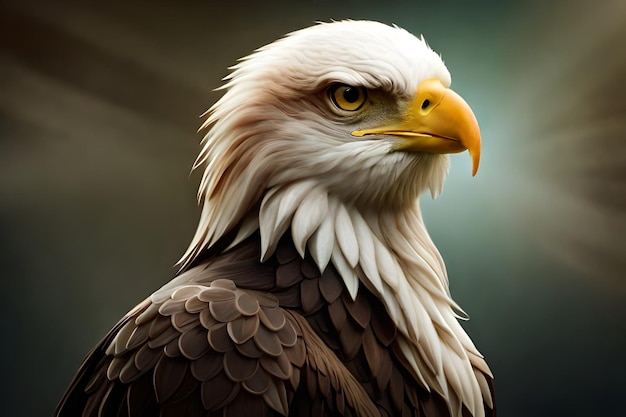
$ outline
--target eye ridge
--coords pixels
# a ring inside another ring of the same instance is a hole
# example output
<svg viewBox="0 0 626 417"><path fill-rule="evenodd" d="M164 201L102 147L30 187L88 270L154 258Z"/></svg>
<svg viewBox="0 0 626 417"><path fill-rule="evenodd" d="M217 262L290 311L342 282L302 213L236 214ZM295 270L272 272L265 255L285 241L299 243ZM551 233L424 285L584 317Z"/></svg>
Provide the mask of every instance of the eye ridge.
<svg viewBox="0 0 626 417"><path fill-rule="evenodd" d="M329 90L329 95L334 106L341 110L353 112L359 110L365 102L367 97L367 91L364 87L347 85L348 84L335 84Z"/></svg>

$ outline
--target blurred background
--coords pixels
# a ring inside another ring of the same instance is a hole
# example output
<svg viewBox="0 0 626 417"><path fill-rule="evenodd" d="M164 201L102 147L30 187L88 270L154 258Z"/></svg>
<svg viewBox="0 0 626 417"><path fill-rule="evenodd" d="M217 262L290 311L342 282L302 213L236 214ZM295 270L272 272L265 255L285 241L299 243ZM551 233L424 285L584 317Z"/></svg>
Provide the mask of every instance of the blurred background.
<svg viewBox="0 0 626 417"><path fill-rule="evenodd" d="M460 1L294 1L260 2L231 0L227 2L103 1L0 1L0 262L3 266L0 305L2 387L0 391L1 416L49 416L85 354L127 310L170 279L194 231L198 215L195 193L199 178L189 171L199 147L199 117L219 96L213 92L236 59L290 31L331 19L371 19L397 24L425 38L443 56L453 76L453 86L474 108L483 130L483 157L478 175L472 179L468 154L453 155L451 172L441 198L422 197L427 226L447 262L453 296L472 318L464 324L495 372L499 416L623 416L626 391L626 115L626 3L619 0L598 2Z"/></svg>

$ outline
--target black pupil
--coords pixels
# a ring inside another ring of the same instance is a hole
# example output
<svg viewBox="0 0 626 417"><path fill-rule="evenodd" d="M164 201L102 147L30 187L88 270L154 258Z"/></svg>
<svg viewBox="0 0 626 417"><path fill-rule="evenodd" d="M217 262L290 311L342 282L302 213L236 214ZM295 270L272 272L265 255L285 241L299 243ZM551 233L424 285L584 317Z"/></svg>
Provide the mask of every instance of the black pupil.
<svg viewBox="0 0 626 417"><path fill-rule="evenodd" d="M350 87L346 87L343 92L343 98L349 103L354 103L358 100L360 96L360 91L356 88Z"/></svg>

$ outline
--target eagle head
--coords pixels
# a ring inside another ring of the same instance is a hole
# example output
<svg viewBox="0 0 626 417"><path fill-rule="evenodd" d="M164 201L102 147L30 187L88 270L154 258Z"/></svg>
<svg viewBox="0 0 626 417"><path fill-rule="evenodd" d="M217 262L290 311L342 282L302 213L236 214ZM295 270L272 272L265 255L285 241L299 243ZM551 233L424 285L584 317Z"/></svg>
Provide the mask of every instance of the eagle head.
<svg viewBox="0 0 626 417"><path fill-rule="evenodd" d="M447 154L469 150L473 163L473 175L477 171L480 155L480 133L475 117L466 102L450 88L451 77L441 58L421 39L400 28L369 21L343 21L321 24L294 32L240 60L222 88L227 91L210 110L203 126L208 131L195 167L205 166L198 199L204 204L203 223L186 258L193 257L193 253L216 242L224 233L238 225L243 217L279 189L300 183L320 188L342 203L365 211L413 205L423 190L430 190L433 196L440 192L449 166Z"/></svg>

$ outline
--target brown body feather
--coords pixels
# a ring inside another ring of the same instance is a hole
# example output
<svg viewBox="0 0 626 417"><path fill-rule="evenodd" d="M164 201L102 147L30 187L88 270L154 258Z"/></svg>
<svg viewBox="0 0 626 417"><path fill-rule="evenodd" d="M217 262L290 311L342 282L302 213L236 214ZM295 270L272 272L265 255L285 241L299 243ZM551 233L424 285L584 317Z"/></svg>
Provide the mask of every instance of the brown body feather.
<svg viewBox="0 0 626 417"><path fill-rule="evenodd" d="M362 285L354 302L331 264L322 274L309 257L301 258L290 239L283 238L271 259L261 264L258 234L222 254L210 253L125 316L87 357L56 411L58 417L128 416L222 416L226 417L273 416L449 416L448 404L439 395L420 386L403 363L395 344L396 328L381 302ZM486 416L495 415L495 411L485 406Z"/></svg>

